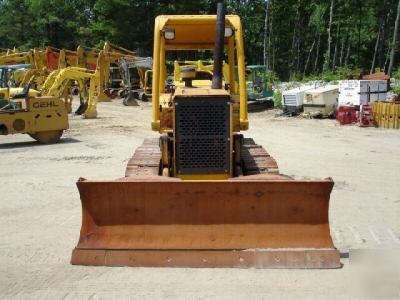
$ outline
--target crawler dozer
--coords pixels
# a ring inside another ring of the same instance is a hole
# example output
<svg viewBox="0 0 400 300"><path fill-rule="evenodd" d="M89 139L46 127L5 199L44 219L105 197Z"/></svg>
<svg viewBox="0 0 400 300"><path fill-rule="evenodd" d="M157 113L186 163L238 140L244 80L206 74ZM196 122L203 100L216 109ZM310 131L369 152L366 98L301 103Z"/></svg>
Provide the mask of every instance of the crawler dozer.
<svg viewBox="0 0 400 300"><path fill-rule="evenodd" d="M77 183L83 210L82 226L78 243L72 253L71 263L77 265L170 267L336 268L340 266L339 252L334 246L330 235L328 212L330 194L334 184L331 179L310 181L292 179L279 173L276 161L259 145L250 138L244 138L239 132L248 129L243 33L239 16L225 15L223 6L219 3L217 15L187 16L160 16L155 19L153 70L152 130L160 132L160 139L146 139L136 151L127 166L125 177L117 180L88 180L81 178ZM197 87L191 83L195 75L192 69L181 71L186 86L170 89L165 87L165 51L196 50L214 50L213 78L209 86ZM224 53L227 57L232 80L222 88L222 62ZM235 65L238 69L238 93L235 95L234 77Z"/></svg>

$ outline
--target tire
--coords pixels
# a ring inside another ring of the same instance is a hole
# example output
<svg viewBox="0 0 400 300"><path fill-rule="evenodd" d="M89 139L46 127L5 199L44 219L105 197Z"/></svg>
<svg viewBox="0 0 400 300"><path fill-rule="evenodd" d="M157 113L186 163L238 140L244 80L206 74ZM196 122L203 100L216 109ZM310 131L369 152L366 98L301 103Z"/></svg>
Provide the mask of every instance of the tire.
<svg viewBox="0 0 400 300"><path fill-rule="evenodd" d="M63 130L57 130L53 131L46 131L33 133L29 133L30 136L38 142L42 144L50 144L57 143L60 139L63 133Z"/></svg>

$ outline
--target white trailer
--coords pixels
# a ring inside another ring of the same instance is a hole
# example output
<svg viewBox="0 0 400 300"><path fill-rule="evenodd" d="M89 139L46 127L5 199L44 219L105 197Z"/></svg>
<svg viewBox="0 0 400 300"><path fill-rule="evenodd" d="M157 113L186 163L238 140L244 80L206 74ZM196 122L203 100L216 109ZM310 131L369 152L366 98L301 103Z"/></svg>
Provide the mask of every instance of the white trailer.
<svg viewBox="0 0 400 300"><path fill-rule="evenodd" d="M282 94L282 104L283 112L285 113L289 113L296 114L302 111L303 109L304 94L305 92L314 88L314 85L305 85L285 91Z"/></svg>
<svg viewBox="0 0 400 300"><path fill-rule="evenodd" d="M343 80L339 82L339 93L338 106L354 106L358 110L361 105L368 104L377 101L382 100L386 100L387 94L387 81L383 80Z"/></svg>
<svg viewBox="0 0 400 300"><path fill-rule="evenodd" d="M329 117L334 115L334 112L337 105L338 99L338 89L339 89L338 85L329 85L321 87L305 92L304 101L303 108L304 106L304 115L311 117Z"/></svg>

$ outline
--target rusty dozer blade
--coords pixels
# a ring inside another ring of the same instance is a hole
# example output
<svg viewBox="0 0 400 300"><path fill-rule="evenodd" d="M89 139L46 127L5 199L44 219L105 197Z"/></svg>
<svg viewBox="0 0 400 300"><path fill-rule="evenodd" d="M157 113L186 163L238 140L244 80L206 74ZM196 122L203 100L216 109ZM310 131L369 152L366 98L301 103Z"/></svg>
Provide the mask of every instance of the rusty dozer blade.
<svg viewBox="0 0 400 300"><path fill-rule="evenodd" d="M306 268L335 268L340 267L339 251L334 247L330 234L328 218L329 197L333 186L333 181L329 179L320 181L302 181L288 180L283 176L247 176L225 181L182 181L178 179L151 175L148 179L125 178L114 181L94 181L82 179L77 183L81 198L83 211L82 227L78 244L73 251L71 263L77 265L171 267Z"/></svg>

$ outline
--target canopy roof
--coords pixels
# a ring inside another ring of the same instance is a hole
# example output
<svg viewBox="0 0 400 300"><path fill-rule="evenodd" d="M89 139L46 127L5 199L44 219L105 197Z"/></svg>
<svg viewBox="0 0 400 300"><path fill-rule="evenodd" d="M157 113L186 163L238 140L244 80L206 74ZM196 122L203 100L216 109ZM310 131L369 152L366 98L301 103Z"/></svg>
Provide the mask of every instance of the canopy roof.
<svg viewBox="0 0 400 300"><path fill-rule="evenodd" d="M155 29L162 31L166 29L173 29L175 32L175 39L171 40L165 40L165 48L168 50L187 50L214 49L216 17L215 15L162 15L157 17L156 24L157 28ZM240 25L240 17L235 15L226 15L226 26L231 27L234 31L241 30ZM225 43L228 44L228 38L225 38Z"/></svg>

